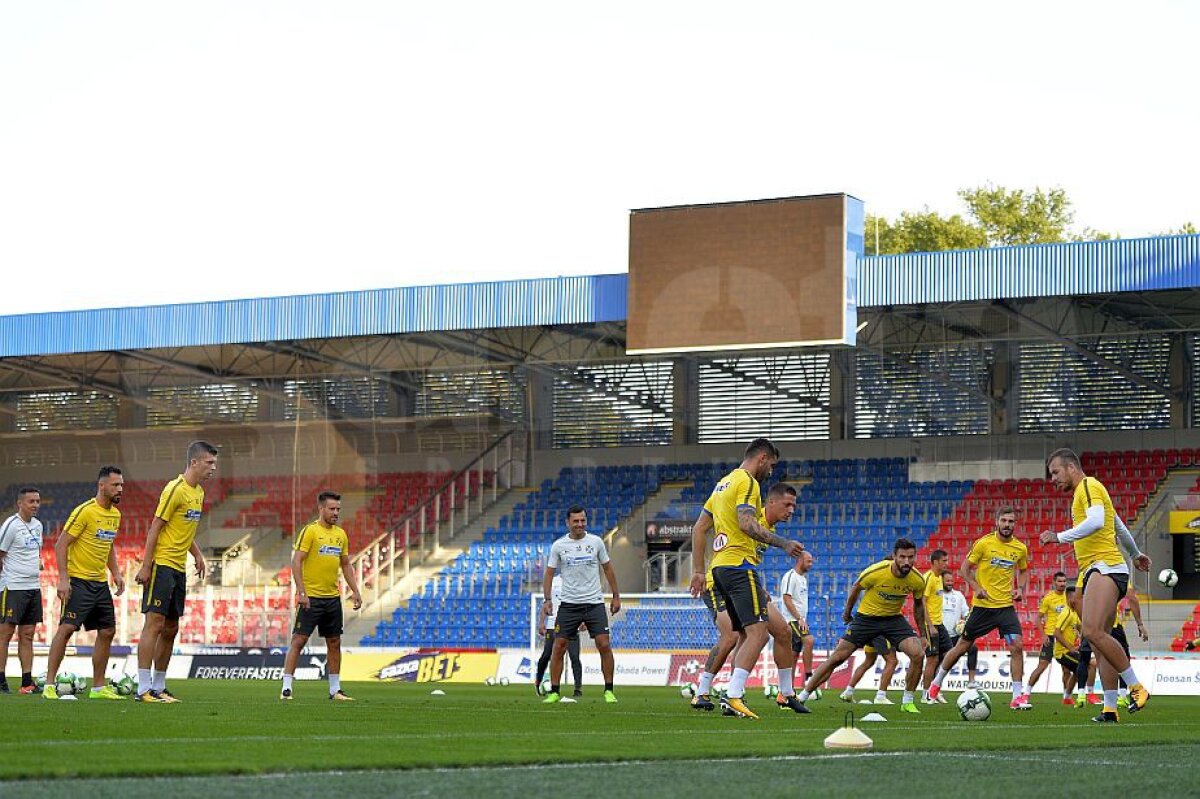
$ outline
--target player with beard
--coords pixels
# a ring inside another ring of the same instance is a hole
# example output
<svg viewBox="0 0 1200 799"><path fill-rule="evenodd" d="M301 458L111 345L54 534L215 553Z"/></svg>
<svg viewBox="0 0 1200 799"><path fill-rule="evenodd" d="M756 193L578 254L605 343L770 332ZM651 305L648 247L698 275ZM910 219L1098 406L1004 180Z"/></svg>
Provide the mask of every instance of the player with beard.
<svg viewBox="0 0 1200 799"><path fill-rule="evenodd" d="M956 663L975 641L994 630L999 633L1009 647L1012 682L1011 710L1027 710L1032 708L1022 680L1024 655L1022 629L1014 604L1022 599L1028 584L1028 547L1015 537L1016 511L1011 506L998 509L995 531L975 541L959 572L973 590L974 600L959 640L943 658L928 692L930 699L936 700L940 694L942 682Z"/></svg>
<svg viewBox="0 0 1200 799"><path fill-rule="evenodd" d="M118 566L114 546L120 528L121 514L117 507L123 494L124 482L121 470L115 466L105 466L99 470L96 496L73 509L56 541L55 550L60 570L57 593L62 607L61 619L50 646L43 696L48 699L58 699L55 681L70 638L81 628L97 631L92 655L93 683L89 698L111 700L123 699L105 679L111 646L116 630L115 610L108 580L110 574L118 596L125 590L125 581Z"/></svg>
<svg viewBox="0 0 1200 799"><path fill-rule="evenodd" d="M798 698L803 703L859 648L864 647L881 635L910 659L901 706L902 712L919 714L913 698L922 674L923 650L929 646L924 632L927 628L924 606L925 578L914 568L917 545L901 537L894 544L892 557L878 562L866 568L851 587L842 616L848 626L842 639L831 655L806 683ZM914 630L901 612L909 594L913 599L913 614L919 633ZM863 598L856 611L854 605L861 594Z"/></svg>
<svg viewBox="0 0 1200 799"><path fill-rule="evenodd" d="M701 676L698 693L691 704L694 709L707 711L715 708L710 695L712 682L731 653L736 654L746 637L744 632L734 631L724 600L714 589L710 569L704 595L719 635L717 644L711 649ZM795 699L794 670L797 653L793 645L793 629L781 611L767 596L767 629L773 641L773 652L778 673L779 691L776 702L779 709L803 713L811 712ZM759 520L761 526L773 534L778 523L790 521L795 509L797 493L794 487L779 482L769 490ZM694 557L703 570L706 535L712 527L712 498L693 527L693 542L700 554ZM723 714L733 716L744 715L729 704L726 698L721 701ZM699 574L694 574L692 586L701 585Z"/></svg>
<svg viewBox="0 0 1200 799"><path fill-rule="evenodd" d="M712 571L714 591L724 602L734 631L745 635L745 640L738 649L726 700L730 709L744 718L758 718L744 703L745 685L751 671L755 666L768 637L769 604L770 598L762 579L761 566L764 545L783 548L791 558L797 557L804 547L798 542L783 539L765 527L760 520L764 508L759 483L769 477L779 459L779 450L768 439L760 438L748 444L742 464L717 483L706 506L712 516L714 528ZM697 596L705 584L704 557L695 558L690 588Z"/></svg>

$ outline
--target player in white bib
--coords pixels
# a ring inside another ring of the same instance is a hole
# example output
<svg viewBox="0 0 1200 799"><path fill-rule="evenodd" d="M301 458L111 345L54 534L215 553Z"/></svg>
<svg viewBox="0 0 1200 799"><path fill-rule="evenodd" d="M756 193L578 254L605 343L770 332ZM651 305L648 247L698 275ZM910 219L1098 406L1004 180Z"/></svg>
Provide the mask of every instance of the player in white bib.
<svg viewBox="0 0 1200 799"><path fill-rule="evenodd" d="M804 550L796 560L793 568L784 573L780 581L779 592L781 597L780 612L790 629L792 650L801 656L805 675L804 682L813 676L812 666L814 637L811 633L807 619L809 612L808 589L808 572L812 567L814 559L810 552ZM812 699L820 699L819 689L812 694Z"/></svg>
<svg viewBox="0 0 1200 799"><path fill-rule="evenodd" d="M0 525L0 693L10 693L5 673L10 641L15 632L18 640L18 657L22 674L20 694L33 694L37 692L32 675L33 653L33 641L36 625L43 620L42 601L39 580L41 550L43 543L43 526L35 516L40 508L40 491L32 487L22 487L17 493L16 512Z"/></svg>

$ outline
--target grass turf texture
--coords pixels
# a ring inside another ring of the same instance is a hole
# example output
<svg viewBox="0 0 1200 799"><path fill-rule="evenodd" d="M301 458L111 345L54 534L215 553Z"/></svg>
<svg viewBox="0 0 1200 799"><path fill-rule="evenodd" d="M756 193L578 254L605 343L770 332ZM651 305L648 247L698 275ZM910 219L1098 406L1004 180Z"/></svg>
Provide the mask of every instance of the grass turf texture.
<svg viewBox="0 0 1200 799"><path fill-rule="evenodd" d="M1065 708L1052 696L1036 697L1034 711L1010 712L997 693L992 719L978 724L960 721L954 705L923 706L920 718L901 714L898 707L853 706L856 713L879 709L890 721L862 726L875 742L874 755L830 756L821 743L851 707L835 699L812 703L809 717L776 711L760 694L749 697L752 708L764 710L759 722L692 711L674 688L619 688L620 705L608 706L593 686L578 704L542 706L530 686L491 687L446 684L446 697L430 697L431 685L349 684L355 703L334 703L325 698L324 684L298 683L295 701L279 702L276 683L177 681L170 687L186 701L174 706L86 700L53 703L31 696L0 696L0 718L6 731L0 777L25 779L147 775L173 779L135 780L57 780L0 784L0 795L173 796L315 795L350 785L358 795L481 791L490 796L528 795L559 775L569 778L573 795L693 795L698 784L770 795L794 788L841 790L853 786L865 767L881 775L911 770L911 753L937 753L951 774L979 775L972 788L1009 796L1019 789L1027 795L1062 790L1063 774L1072 773L1073 789L1102 791L1111 788L1114 770L1137 763L1140 789L1178 786L1200 739L1200 719L1195 698L1155 697L1144 714L1123 714L1119 727L1089 724L1097 708ZM678 761L734 757L785 758L776 762L698 766ZM267 774L254 777L188 778L200 774ZM353 774L287 774L279 772L351 770ZM633 761L614 768L596 762Z"/></svg>

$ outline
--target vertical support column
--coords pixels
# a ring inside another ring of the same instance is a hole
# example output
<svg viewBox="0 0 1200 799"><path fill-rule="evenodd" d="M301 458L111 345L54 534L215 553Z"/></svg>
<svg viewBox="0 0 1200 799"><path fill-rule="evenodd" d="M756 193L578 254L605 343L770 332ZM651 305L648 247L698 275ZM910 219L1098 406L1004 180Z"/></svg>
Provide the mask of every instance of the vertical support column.
<svg viewBox="0 0 1200 799"><path fill-rule="evenodd" d="M676 446L692 445L698 443L699 434L699 373L698 364L695 359L684 357L674 359L672 366L673 378L672 418L672 444Z"/></svg>
<svg viewBox="0 0 1200 799"><path fill-rule="evenodd" d="M1193 404L1196 400L1191 389L1195 379L1193 365L1194 361L1193 342L1187 333L1175 333L1170 336L1169 363L1169 378L1171 391L1170 404L1170 425L1172 429L1193 428Z"/></svg>
<svg viewBox="0 0 1200 799"><path fill-rule="evenodd" d="M553 379L544 373L534 370L527 370L527 411L526 418L530 421L534 450L547 450L553 448L553 433L554 413L553 394L554 390Z"/></svg>
<svg viewBox="0 0 1200 799"><path fill-rule="evenodd" d="M118 396L116 400L117 406L117 428L122 429L137 429L146 428L146 406L126 396ZM145 395L141 390L132 390L128 393L134 394Z"/></svg>
<svg viewBox="0 0 1200 799"><path fill-rule="evenodd" d="M995 358L990 369L988 395L997 401L989 410L989 434L1004 435L1016 433L1019 429L1020 396L1019 385L1019 344L1007 341L995 342Z"/></svg>
<svg viewBox="0 0 1200 799"><path fill-rule="evenodd" d="M420 385L422 376L418 373L413 372L397 371L388 374L389 379L384 382L387 387L387 412L389 416L403 418L416 416L417 392L415 386Z"/></svg>
<svg viewBox="0 0 1200 799"><path fill-rule="evenodd" d="M17 432L17 412L16 403L11 397L11 395L0 395L0 433Z"/></svg>
<svg viewBox="0 0 1200 799"><path fill-rule="evenodd" d="M256 407L256 420L260 422L272 422L283 421L285 417L285 404L280 395L283 391L283 380L269 378L259 381L260 387L275 393L259 392Z"/></svg>
<svg viewBox="0 0 1200 799"><path fill-rule="evenodd" d="M840 349L830 353L830 395L829 438L833 440L853 439L856 434L855 409L856 403L856 349Z"/></svg>

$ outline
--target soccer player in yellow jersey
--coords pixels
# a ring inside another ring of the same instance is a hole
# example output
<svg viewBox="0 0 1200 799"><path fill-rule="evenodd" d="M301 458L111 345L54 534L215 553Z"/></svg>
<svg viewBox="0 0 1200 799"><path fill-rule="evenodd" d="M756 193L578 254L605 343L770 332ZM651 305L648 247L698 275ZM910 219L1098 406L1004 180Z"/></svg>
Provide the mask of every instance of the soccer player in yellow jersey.
<svg viewBox="0 0 1200 799"><path fill-rule="evenodd" d="M120 572L113 547L119 531L121 515L117 507L123 493L124 482L121 470L113 465L99 469L96 496L75 508L69 516L55 545L59 574L57 592L62 608L61 620L50 646L43 697L57 700L55 681L70 637L82 627L97 633L92 656L93 680L90 698L114 700L124 699L106 682L106 671L116 624L113 600L106 572L110 574L118 596L124 592L125 582Z"/></svg>
<svg viewBox="0 0 1200 799"><path fill-rule="evenodd" d="M922 673L923 649L928 647L925 631L927 627L924 608L925 579L915 568L916 544L901 537L894 544L892 558L880 561L864 569L851 587L842 616L848 627L834 651L807 682L798 698L803 703L843 663L858 649L872 643L880 635L909 658L905 690L902 697L901 712L920 714L913 699ZM913 599L913 615L920 633L916 632L901 613L909 594ZM864 597L855 612L854 605L861 593Z"/></svg>
<svg viewBox="0 0 1200 799"><path fill-rule="evenodd" d="M325 639L327 648L327 675L330 700L353 701L340 687L341 641L343 627L342 601L338 575L340 569L351 591L353 609L361 609L362 599L350 561L347 534L337 523L340 517L341 495L331 491L322 491L318 497L318 519L304 527L297 536L291 564L298 608L289 648L285 658L281 700L293 699L293 677L300 654L315 629Z"/></svg>
<svg viewBox="0 0 1200 799"><path fill-rule="evenodd" d="M734 630L724 599L716 593L709 569L703 596L718 632L718 642L710 651L700 678L697 695L692 702L693 709L708 711L716 708L709 694L712 683L731 653L736 653L746 637L744 632ZM767 600L767 629L773 641L775 662L779 680L779 692L776 705L781 709L802 713L811 712L796 700L793 680L796 653L792 646L792 630L784 616L768 595ZM769 490L759 521L762 526L773 533L778 523L789 521L794 513L797 495L795 488L785 483L777 483ZM694 557L694 564L698 561L702 570L705 556L707 534L712 528L711 497L693 528L693 544L699 544L699 555ZM745 716L729 705L727 697L721 702L724 715ZM699 574L695 574L693 585L701 585Z"/></svg>
<svg viewBox="0 0 1200 799"><path fill-rule="evenodd" d="M952 648L950 632L944 627L942 594L943 584L942 575L949 570L948 553L942 549L936 549L930 555L930 568L924 575L926 582L924 599L928 631L928 647L925 653L925 662L923 678L926 692L922 700L923 704L945 703L944 697L931 698L928 694L928 689L936 672L937 664Z"/></svg>
<svg viewBox="0 0 1200 799"><path fill-rule="evenodd" d="M748 445L741 465L717 483L706 506L712 516L714 531L712 568L713 586L725 604L733 630L745 634L745 640L738 649L727 695L727 704L736 714L749 718L758 718L744 703L745 683L767 641L770 596L763 581L760 567L764 545L782 548L792 557L797 557L804 547L798 542L783 539L764 527L760 521L763 504L759 483L768 478L779 459L779 450L767 438L758 438ZM698 596L705 583L704 558L694 559L691 591Z"/></svg>
<svg viewBox="0 0 1200 799"><path fill-rule="evenodd" d="M959 640L943 659L929 688L929 698L938 699L944 679L973 642L996 629L1008 645L1012 683L1011 710L1025 710L1033 708L1022 681L1024 654L1020 621L1013 604L1022 600L1028 586L1028 550L1026 545L1015 537L1016 513L1012 507L1003 507L998 510L995 531L977 540L959 571L973 591L974 599Z"/></svg>
<svg viewBox="0 0 1200 799"><path fill-rule="evenodd" d="M1052 655L1055 661L1059 663L1063 670L1063 695L1062 704L1070 706L1075 705L1071 695L1077 680L1077 671L1080 661L1080 619L1068 602L1055 616L1052 622L1053 626L1051 637L1053 644ZM1075 591L1075 586L1064 586L1064 596Z"/></svg>
<svg viewBox="0 0 1200 799"><path fill-rule="evenodd" d="M193 554L198 579L204 579L206 566L201 550L195 542L195 534L203 512L204 491L201 484L216 472L217 448L206 441L193 441L187 449L187 466L184 472L164 487L147 536L142 565L135 580L144 587L141 606L144 623L138 647L138 702L176 702L180 701L166 688L166 675L184 608L187 577L185 572L188 553Z"/></svg>
<svg viewBox="0 0 1200 799"><path fill-rule="evenodd" d="M1116 514L1107 490L1100 482L1084 473L1077 455L1069 449L1058 449L1046 460L1050 478L1057 489L1074 493L1071 507L1073 528L1060 532L1045 530L1039 538L1043 544L1072 543L1079 568L1078 587L1082 595L1080 599L1082 634L1096 654L1104 696L1103 712L1093 720L1099 723L1117 723L1118 677L1129 685L1129 712L1137 712L1149 702L1150 694L1137 677L1129 658L1111 632L1111 624L1117 612L1120 599L1127 593L1130 575L1125 555L1129 556L1138 570L1147 571L1152 567L1150 557L1141 552L1125 524Z"/></svg>
<svg viewBox="0 0 1200 799"><path fill-rule="evenodd" d="M1051 663L1058 660L1059 656L1055 654L1055 640L1054 631L1058 624L1058 616L1068 609L1066 593L1066 576L1063 571L1054 573L1052 589L1039 602L1039 622L1042 628L1043 640L1039 655L1039 662L1027 684L1031 691ZM1066 681L1066 674L1064 674L1064 684Z"/></svg>

